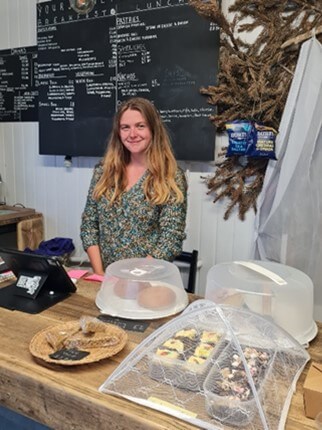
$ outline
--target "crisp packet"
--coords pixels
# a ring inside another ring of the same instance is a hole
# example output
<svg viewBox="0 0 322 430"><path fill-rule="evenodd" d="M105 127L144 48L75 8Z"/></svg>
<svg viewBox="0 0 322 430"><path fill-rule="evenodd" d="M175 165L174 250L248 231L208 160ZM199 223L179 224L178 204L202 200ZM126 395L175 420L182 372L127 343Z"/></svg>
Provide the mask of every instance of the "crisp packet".
<svg viewBox="0 0 322 430"><path fill-rule="evenodd" d="M254 129L253 125L251 121L243 120L235 120L231 122L227 122L225 126L228 134L229 139L229 143L226 155L229 157L235 155L239 156L246 155L250 148L253 144L254 138Z"/></svg>
<svg viewBox="0 0 322 430"><path fill-rule="evenodd" d="M274 128L266 126L261 124L255 123L254 126L255 133L254 134L255 137L252 145L249 145L245 155L252 157L259 157L263 158L276 159L275 148L275 144L277 132Z"/></svg>

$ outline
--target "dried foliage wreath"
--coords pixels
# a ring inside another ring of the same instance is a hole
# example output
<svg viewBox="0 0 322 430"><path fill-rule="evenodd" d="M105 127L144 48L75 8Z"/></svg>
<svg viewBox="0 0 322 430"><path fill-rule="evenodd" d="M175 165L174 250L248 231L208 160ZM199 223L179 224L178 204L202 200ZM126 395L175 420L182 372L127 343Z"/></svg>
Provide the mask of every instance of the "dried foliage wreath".
<svg viewBox="0 0 322 430"><path fill-rule="evenodd" d="M322 0L236 0L229 8L229 12L233 13L234 18L230 21L225 17L217 0L190 0L189 2L201 16L217 24L221 29L220 69L217 86L210 86L201 89L201 93L208 97L208 102L216 107L216 112L209 118L221 133L225 128L225 123L237 119L249 119L263 122L266 125L278 129L299 53L301 42L315 35L321 39L322 27ZM267 164L266 160L249 159L248 164L242 167L237 156L218 162L216 171L213 177L204 178L210 193L215 193L214 202L227 197L231 200L224 217L227 220L234 206L238 205L239 217L242 221L248 209L252 208L256 211L256 200L261 190ZM251 44L245 41L247 33L257 36Z"/></svg>

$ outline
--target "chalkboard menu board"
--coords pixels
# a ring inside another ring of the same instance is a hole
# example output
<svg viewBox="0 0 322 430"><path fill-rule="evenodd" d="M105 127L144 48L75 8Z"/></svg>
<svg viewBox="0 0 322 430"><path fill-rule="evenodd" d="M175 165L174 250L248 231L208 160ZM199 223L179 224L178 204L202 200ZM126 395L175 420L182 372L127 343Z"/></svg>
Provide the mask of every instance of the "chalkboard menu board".
<svg viewBox="0 0 322 430"><path fill-rule="evenodd" d="M114 114L119 103L133 96L145 97L155 103L169 129L176 157L185 160L213 160L215 129L208 119L213 110L199 91L201 86L215 85L219 52L219 30L215 25L200 17L186 0L97 0L93 9L87 15L77 14L70 6L69 1L55 0L37 4L38 22L39 129L40 133L40 153L76 156L100 156L104 153Z"/></svg>
<svg viewBox="0 0 322 430"><path fill-rule="evenodd" d="M37 121L38 121L38 90L36 86L37 74L37 46L23 47L14 49L0 50L0 122Z"/></svg>

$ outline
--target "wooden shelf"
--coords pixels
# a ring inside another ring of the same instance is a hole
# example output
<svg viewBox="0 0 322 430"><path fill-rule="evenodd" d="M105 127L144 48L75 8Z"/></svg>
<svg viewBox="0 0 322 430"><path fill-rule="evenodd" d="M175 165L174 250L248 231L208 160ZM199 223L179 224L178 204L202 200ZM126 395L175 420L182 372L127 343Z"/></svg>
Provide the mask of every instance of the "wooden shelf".
<svg viewBox="0 0 322 430"><path fill-rule="evenodd" d="M18 207L14 206L2 205L0 205L0 226L3 225L10 224L14 224L24 219L32 218L39 215L39 214L36 213L35 209Z"/></svg>

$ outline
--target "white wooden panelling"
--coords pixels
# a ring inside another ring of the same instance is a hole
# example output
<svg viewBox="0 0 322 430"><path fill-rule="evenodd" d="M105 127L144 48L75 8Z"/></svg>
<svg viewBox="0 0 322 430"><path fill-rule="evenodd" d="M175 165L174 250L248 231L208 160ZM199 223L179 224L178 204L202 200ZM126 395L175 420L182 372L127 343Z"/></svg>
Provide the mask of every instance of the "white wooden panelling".
<svg viewBox="0 0 322 430"><path fill-rule="evenodd" d="M0 49L7 49L9 46L9 1L11 0L0 0L1 9L0 20L0 35L1 33L0 42Z"/></svg>
<svg viewBox="0 0 322 430"><path fill-rule="evenodd" d="M20 203L28 207L32 207L43 213L45 221L45 235L46 239L58 236L71 237L76 247L75 257L83 259L84 255L79 238L80 221L94 164L98 161L96 158L74 157L72 167L68 169L63 166L64 157L44 156L38 155L38 123L0 123L0 172L8 187L8 204ZM187 226L187 237L183 248L188 251L198 249L201 266L198 278L199 282L197 290L202 295L205 289L207 273L210 267L217 263L234 259L249 259L252 240L254 215L250 212L245 222L241 222L235 213L227 222L222 219L226 207L225 203L212 204L212 196L208 196L206 186L200 177L213 170L213 166L203 163L187 163L184 167L193 171L188 172L189 188ZM36 0L0 0L1 11L0 20L0 49L7 49L22 46L30 46L36 44ZM221 137L218 141L220 148L225 142Z"/></svg>
<svg viewBox="0 0 322 430"><path fill-rule="evenodd" d="M198 279L198 292L203 295L205 290L208 270L215 264L236 259L250 259L253 240L254 222L254 214L250 211L245 221L239 221L236 210L226 222L223 218L226 209L227 201L213 203L213 196L207 194L207 189L201 177L207 175L203 173L190 172L189 177L188 212L187 220L188 220L187 230L188 236L183 247L189 251L193 249L198 249L201 267Z"/></svg>

